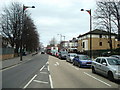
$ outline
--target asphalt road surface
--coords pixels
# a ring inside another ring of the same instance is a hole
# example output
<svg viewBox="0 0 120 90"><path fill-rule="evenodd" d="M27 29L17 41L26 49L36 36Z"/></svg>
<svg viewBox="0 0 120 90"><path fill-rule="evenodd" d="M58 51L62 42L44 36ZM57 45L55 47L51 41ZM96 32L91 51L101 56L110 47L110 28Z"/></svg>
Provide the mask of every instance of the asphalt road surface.
<svg viewBox="0 0 120 90"><path fill-rule="evenodd" d="M119 83L109 81L108 79L102 76L97 74L93 74L90 68L80 68L76 66L74 66L70 63L66 62L65 60L61 60L51 56L49 58L49 62L50 72L53 82L53 88L117 88L120 86L118 85Z"/></svg>
<svg viewBox="0 0 120 90"><path fill-rule="evenodd" d="M48 55L43 55L37 54L39 55L33 56L35 58L33 58L29 61L26 62L14 67L3 71L2 74L2 88L24 88L25 86L33 76L37 73L38 73L38 72L43 66L44 65L45 65L48 60ZM48 87L51 85L46 86ZM26 87L27 89L27 86Z"/></svg>
<svg viewBox="0 0 120 90"><path fill-rule="evenodd" d="M47 54L39 54L35 56L31 60L16 66L3 71L2 74L4 75L2 76L3 80L2 84L3 88L24 88L22 89L29 88L112 88L119 88L119 82L112 82L107 79L107 78L97 74L94 74L92 73L90 68L81 68L74 66L70 63L66 62L65 60L61 60L55 57L46 55Z"/></svg>

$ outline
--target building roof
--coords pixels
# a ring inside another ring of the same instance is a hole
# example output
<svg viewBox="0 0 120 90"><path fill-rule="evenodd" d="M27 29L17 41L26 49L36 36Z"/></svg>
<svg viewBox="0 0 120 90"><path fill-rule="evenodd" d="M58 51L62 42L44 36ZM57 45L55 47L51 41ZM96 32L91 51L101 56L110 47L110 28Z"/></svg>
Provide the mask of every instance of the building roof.
<svg viewBox="0 0 120 90"><path fill-rule="evenodd" d="M82 37L91 33L93 35L101 35L99 34L104 35L109 35L109 32L107 31L102 30L98 29L96 29L94 30L90 32L90 31L82 35L80 35L76 38ZM116 36L116 34L114 33L112 33L110 34Z"/></svg>

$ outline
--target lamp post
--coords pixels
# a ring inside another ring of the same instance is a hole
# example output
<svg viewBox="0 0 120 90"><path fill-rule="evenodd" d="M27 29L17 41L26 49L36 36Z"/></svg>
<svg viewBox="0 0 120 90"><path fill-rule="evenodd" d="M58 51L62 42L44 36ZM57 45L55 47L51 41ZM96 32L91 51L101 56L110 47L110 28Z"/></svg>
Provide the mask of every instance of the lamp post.
<svg viewBox="0 0 120 90"><path fill-rule="evenodd" d="M86 11L89 13L90 17L90 58L92 58L92 33L91 35L92 27L92 19L91 12L91 8L90 10L84 10ZM85 11L83 10L85 9L81 9L81 11Z"/></svg>
<svg viewBox="0 0 120 90"><path fill-rule="evenodd" d="M56 35L60 35L60 43L62 40L62 34L58 34Z"/></svg>
<svg viewBox="0 0 120 90"><path fill-rule="evenodd" d="M23 4L23 11L22 20L23 18L22 23L22 28L21 35L21 39L20 44L21 42L20 47L20 61L22 61L22 57L23 51L22 50L23 42L22 44L23 40L22 35L24 27L24 11L28 8L35 8L35 6L24 6Z"/></svg>

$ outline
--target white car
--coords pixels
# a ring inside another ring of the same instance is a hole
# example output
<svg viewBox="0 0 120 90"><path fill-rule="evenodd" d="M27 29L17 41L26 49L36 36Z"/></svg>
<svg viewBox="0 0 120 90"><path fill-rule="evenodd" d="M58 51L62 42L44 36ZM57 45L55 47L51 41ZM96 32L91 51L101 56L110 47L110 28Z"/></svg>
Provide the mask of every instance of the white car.
<svg viewBox="0 0 120 90"><path fill-rule="evenodd" d="M73 62L73 58L78 55L75 53L68 53L66 57L66 61L69 62L73 63L71 62Z"/></svg>
<svg viewBox="0 0 120 90"><path fill-rule="evenodd" d="M108 77L108 79L112 81L116 80L120 80L120 59L117 59L113 57L99 57L95 59L96 60L92 62L92 72L95 73L96 73L96 72Z"/></svg>

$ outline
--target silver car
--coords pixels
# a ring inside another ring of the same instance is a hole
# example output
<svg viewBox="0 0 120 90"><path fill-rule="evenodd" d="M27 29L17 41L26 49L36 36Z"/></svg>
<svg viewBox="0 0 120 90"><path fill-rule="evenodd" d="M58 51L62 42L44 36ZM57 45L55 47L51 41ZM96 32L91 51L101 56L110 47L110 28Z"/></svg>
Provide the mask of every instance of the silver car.
<svg viewBox="0 0 120 90"><path fill-rule="evenodd" d="M96 72L108 77L108 79L112 81L116 80L120 80L120 59L117 59L113 57L99 57L95 59L96 60L92 62L92 72L95 73L96 73Z"/></svg>
<svg viewBox="0 0 120 90"><path fill-rule="evenodd" d="M66 57L66 61L69 62L73 63L71 62L73 62L73 58L78 55L75 53L68 53Z"/></svg>

